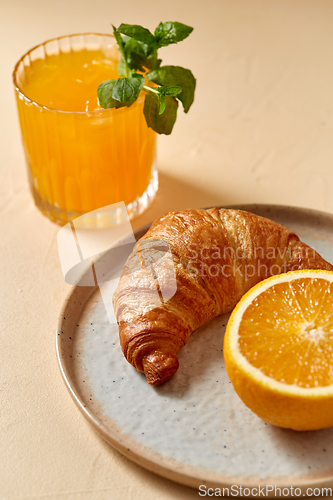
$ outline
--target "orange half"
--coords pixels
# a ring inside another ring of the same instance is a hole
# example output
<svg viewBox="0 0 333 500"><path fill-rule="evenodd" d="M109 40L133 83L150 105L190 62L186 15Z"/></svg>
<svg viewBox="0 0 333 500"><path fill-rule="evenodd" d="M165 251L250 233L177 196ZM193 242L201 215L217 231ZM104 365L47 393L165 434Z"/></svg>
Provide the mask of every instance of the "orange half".
<svg viewBox="0 0 333 500"><path fill-rule="evenodd" d="M275 276L261 282L244 295L234 310L228 322L224 343L224 352L226 367L229 377L237 393L245 404L264 421L278 426L300 430L312 430L333 426L333 272L317 270L301 270Z"/></svg>

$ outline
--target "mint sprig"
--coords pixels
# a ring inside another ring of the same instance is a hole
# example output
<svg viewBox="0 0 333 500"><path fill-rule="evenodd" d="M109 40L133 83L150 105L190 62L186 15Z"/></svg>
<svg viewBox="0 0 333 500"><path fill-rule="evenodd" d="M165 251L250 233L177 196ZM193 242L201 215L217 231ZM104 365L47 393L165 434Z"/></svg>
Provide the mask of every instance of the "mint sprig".
<svg viewBox="0 0 333 500"><path fill-rule="evenodd" d="M108 80L100 84L97 90L100 105L104 108L119 108L125 106L129 107L135 102L142 90L146 92L144 107L144 113L147 125L160 134L171 134L177 116L178 100L182 102L183 108L186 114L193 103L196 81L191 71L179 66L161 66L161 61L158 57L158 49L181 41L188 37L193 28L177 22L160 22L153 35L148 29L138 25L121 24L118 29L113 26L113 30L120 52L120 59L118 67L119 79L115 80ZM145 77L152 83L145 85Z"/></svg>

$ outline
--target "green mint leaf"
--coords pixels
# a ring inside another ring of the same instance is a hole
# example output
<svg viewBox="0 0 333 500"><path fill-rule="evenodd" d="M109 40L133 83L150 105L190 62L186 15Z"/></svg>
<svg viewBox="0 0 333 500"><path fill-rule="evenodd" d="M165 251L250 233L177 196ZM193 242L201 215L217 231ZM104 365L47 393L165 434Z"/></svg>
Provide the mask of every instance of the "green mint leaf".
<svg viewBox="0 0 333 500"><path fill-rule="evenodd" d="M130 69L136 70L141 72L145 72L145 67L146 59L139 54L132 52L127 58L127 64Z"/></svg>
<svg viewBox="0 0 333 500"><path fill-rule="evenodd" d="M124 42L122 37L120 33L114 25L112 25L114 37L115 37L119 48L121 52L123 52Z"/></svg>
<svg viewBox="0 0 333 500"><path fill-rule="evenodd" d="M124 43L123 39L121 35L118 31L114 25L112 25L114 35L117 43L122 57L125 59L124 47Z"/></svg>
<svg viewBox="0 0 333 500"><path fill-rule="evenodd" d="M147 64L146 68L150 70L159 68L161 64L162 60L161 59L157 59L153 54L151 55L149 55L147 59Z"/></svg>
<svg viewBox="0 0 333 500"><path fill-rule="evenodd" d="M160 109L161 105L159 99L155 93L148 92L145 98L144 109L144 113L146 120L148 126L158 133L167 135L171 134L173 127L177 117L178 102L174 97L170 96L163 96L165 100L165 108L163 114L160 114Z"/></svg>
<svg viewBox="0 0 333 500"><path fill-rule="evenodd" d="M118 32L142 42L147 45L157 46L154 35L147 29L142 27L143 26L126 24L121 24L118 29Z"/></svg>
<svg viewBox="0 0 333 500"><path fill-rule="evenodd" d="M162 86L178 86L182 88L182 92L176 97L182 102L185 113L188 112L194 100L194 94L196 85L196 81L191 71L187 69L177 66L163 66L154 70L147 74L148 79Z"/></svg>
<svg viewBox="0 0 333 500"><path fill-rule="evenodd" d="M125 45L124 52L125 50L126 61L129 68L143 72L147 69L151 69L151 66L148 61L148 57L149 49L147 45L133 38L129 38Z"/></svg>
<svg viewBox="0 0 333 500"><path fill-rule="evenodd" d="M137 85L141 86L139 90L140 92L145 82L145 77L143 75L135 73L133 73L132 78L133 79L138 81Z"/></svg>
<svg viewBox="0 0 333 500"><path fill-rule="evenodd" d="M118 74L121 76L128 76L128 67L126 62L125 49L125 43L120 33L119 33L114 25L112 25L114 35L119 48L120 54L120 59L118 65Z"/></svg>
<svg viewBox="0 0 333 500"><path fill-rule="evenodd" d="M116 82L113 87L112 94L112 98L123 103L134 102L132 101L136 100L144 84L145 80L143 76L138 74L135 74L130 77L124 78L119 78Z"/></svg>
<svg viewBox="0 0 333 500"><path fill-rule="evenodd" d="M159 109L159 115L160 115L164 112L166 105L165 98L163 94L159 93L157 94L160 106Z"/></svg>
<svg viewBox="0 0 333 500"><path fill-rule="evenodd" d="M128 40L126 43L125 47L125 51L126 55L131 54L129 53L134 52L143 56L146 57L150 54L150 47L146 44L140 41L133 38L128 38Z"/></svg>
<svg viewBox="0 0 333 500"><path fill-rule="evenodd" d="M118 108L129 105L126 103L122 103L112 97L112 93L116 82L117 81L112 79L103 82L98 86L97 92L98 98L101 106L106 109L109 108Z"/></svg>
<svg viewBox="0 0 333 500"><path fill-rule="evenodd" d="M165 95L177 96L178 95L182 92L182 88L178 86L161 86L157 88L157 89L160 94Z"/></svg>
<svg viewBox="0 0 333 500"><path fill-rule="evenodd" d="M121 55L119 60L117 69L120 76L126 76L127 74L127 68L126 63L122 55Z"/></svg>
<svg viewBox="0 0 333 500"><path fill-rule="evenodd" d="M167 22L163 23L161 22L156 29L154 34L157 42L158 47L167 46L181 41L188 37L193 30L193 28L178 22Z"/></svg>
<svg viewBox="0 0 333 500"><path fill-rule="evenodd" d="M128 81L128 78L124 77L118 79L113 88L112 95L113 99L115 99L121 102L127 102L131 101L136 98L135 97L135 89L133 85Z"/></svg>
<svg viewBox="0 0 333 500"><path fill-rule="evenodd" d="M131 38L125 35L124 34L123 39L125 43L124 50L126 61L127 66L131 69L137 70L143 72L154 68L158 68L160 63L156 56L156 46L147 45L147 44L134 38Z"/></svg>

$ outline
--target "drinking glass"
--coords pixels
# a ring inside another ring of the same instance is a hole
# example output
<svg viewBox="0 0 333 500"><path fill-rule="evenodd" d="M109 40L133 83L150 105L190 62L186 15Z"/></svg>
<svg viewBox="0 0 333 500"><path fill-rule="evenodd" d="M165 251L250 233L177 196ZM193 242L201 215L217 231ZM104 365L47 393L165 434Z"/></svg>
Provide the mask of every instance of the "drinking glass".
<svg viewBox="0 0 333 500"><path fill-rule="evenodd" d="M65 69L62 65L65 57L76 68L78 57L82 62L86 56L93 53L115 70L119 59L117 45L113 36L91 33L66 36L50 40L30 50L16 64L13 76L18 111L31 191L36 205L44 214L57 223L64 224L79 216L82 223L88 227L102 227L118 222L119 214L111 206L120 202L125 203L130 218L142 213L154 199L158 188L158 178L155 166L156 134L146 123L143 112L144 94L140 94L136 102L130 107L103 109L98 104L96 87L96 107L91 110L74 111L68 103L61 110L43 103L43 94L47 85L51 85L58 94L57 81L49 81L33 74L37 65L56 65L60 79ZM34 98L28 95L32 88L34 93ZM111 205L110 209L101 209Z"/></svg>

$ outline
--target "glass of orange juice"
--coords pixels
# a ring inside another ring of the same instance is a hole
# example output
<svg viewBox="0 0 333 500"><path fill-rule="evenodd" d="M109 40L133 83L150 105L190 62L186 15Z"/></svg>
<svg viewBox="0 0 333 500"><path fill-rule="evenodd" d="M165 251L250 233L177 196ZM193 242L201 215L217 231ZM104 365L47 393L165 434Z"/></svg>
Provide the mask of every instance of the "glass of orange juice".
<svg viewBox="0 0 333 500"><path fill-rule="evenodd" d="M89 33L66 36L47 41L26 53L16 65L13 76L19 116L30 186L37 207L53 221L63 224L79 216L87 215L79 220L86 221L86 227L100 227L117 222L117 214L112 211L98 210L118 202L125 202L130 219L142 212L151 204L158 188L157 172L155 168L156 133L147 126L143 113L144 95L139 96L138 100L130 107L104 109L100 107L97 97L97 86L105 80L118 77L117 68L119 57L117 45L113 36Z"/></svg>

